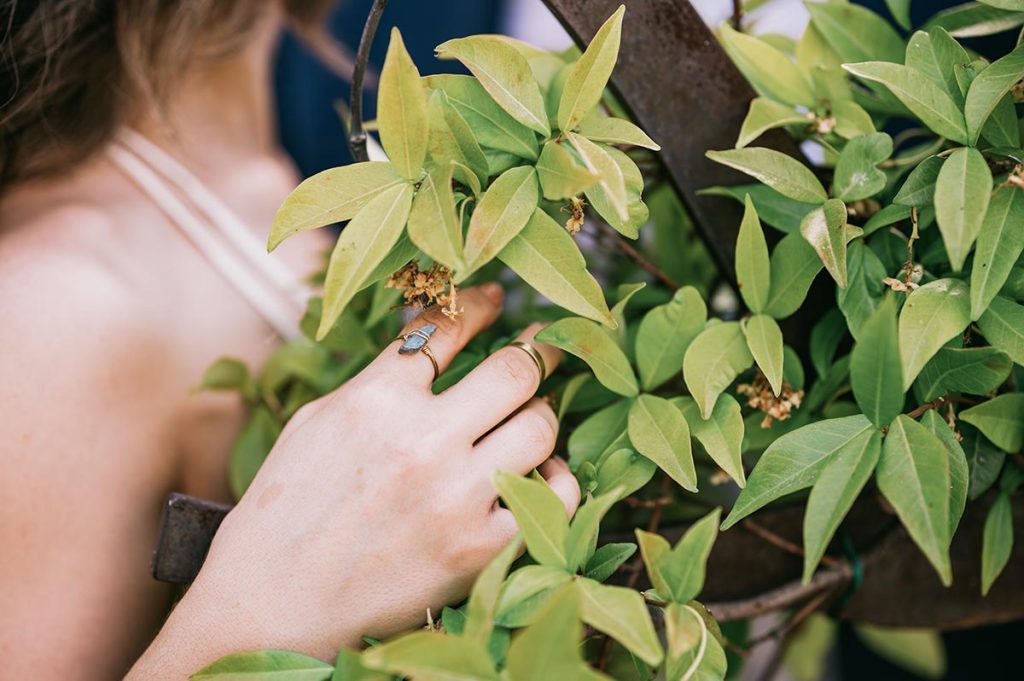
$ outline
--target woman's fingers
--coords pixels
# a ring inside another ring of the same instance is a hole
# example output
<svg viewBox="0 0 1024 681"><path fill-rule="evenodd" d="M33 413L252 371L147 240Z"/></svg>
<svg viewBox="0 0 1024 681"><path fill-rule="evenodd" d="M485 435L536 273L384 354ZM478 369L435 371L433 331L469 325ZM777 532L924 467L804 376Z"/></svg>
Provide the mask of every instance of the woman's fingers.
<svg viewBox="0 0 1024 681"><path fill-rule="evenodd" d="M440 398L464 417L465 422L474 429L471 434L476 438L486 433L532 397L539 386L542 377L537 363L528 351L520 347L508 346L495 352L454 386L445 391ZM530 345L540 354L546 374L550 375L561 359L561 351L554 347L534 341L534 335L544 327L540 324L532 324L516 339Z"/></svg>
<svg viewBox="0 0 1024 681"><path fill-rule="evenodd" d="M406 334L429 325L437 327L429 336L427 347L437 363L439 372L443 372L458 352L475 336L494 322L500 313L504 294L499 284L493 282L460 291L458 300L463 312L454 320L448 317L437 307L429 308L408 323L403 329L402 334ZM397 352L403 341L399 339L390 344L370 365L374 370L382 370L400 375L403 380L429 387L434 378L434 368L429 356L421 350L405 354Z"/></svg>
<svg viewBox="0 0 1024 681"><path fill-rule="evenodd" d="M475 446L472 455L474 463L483 467L488 482L494 471L500 470L524 474L539 466L549 457L555 446L558 426L557 417L549 405L541 399L533 399L510 419L485 437Z"/></svg>

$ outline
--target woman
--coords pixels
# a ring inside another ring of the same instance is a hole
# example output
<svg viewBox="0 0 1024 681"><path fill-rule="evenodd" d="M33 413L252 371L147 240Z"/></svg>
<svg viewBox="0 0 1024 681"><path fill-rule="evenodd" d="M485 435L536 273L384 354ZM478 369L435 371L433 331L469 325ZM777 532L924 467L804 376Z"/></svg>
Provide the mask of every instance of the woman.
<svg viewBox="0 0 1024 681"><path fill-rule="evenodd" d="M511 514L497 506L490 476L497 468L525 473L537 466L572 514L581 493L563 461L550 458L558 423L547 404L531 398L541 378L534 357L517 347L503 348L441 396L428 391L435 370L425 353L397 354L397 341L344 388L304 408L292 419L253 484L219 531L203 571L164 623L172 592L148 577L161 500L173 489L208 498L226 498L226 455L244 415L236 399L189 392L214 358L227 353L258 367L279 337L293 334L301 311L298 279L315 268L327 234L295 238L273 256L291 268L285 273L252 250L297 179L274 142L268 60L283 23L318 16L309 3L238 0L38 0L32 3L5 0L2 80L3 190L0 206L0 463L0 640L6 678L180 679L227 653L258 648L293 648L329 660L340 646L357 646L362 635L385 636L423 621L427 610L460 600L479 571L517 532ZM428 309L405 330L437 325L428 343L442 372L458 350L500 314L502 289L489 284L464 292L465 313L456 323ZM556 349L536 345L549 371L559 360Z"/></svg>

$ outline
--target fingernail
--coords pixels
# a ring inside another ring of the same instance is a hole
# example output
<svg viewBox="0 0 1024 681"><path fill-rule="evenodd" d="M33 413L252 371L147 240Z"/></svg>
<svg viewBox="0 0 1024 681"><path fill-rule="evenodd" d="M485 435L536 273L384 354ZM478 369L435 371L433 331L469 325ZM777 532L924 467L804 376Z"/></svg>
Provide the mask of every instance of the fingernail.
<svg viewBox="0 0 1024 681"><path fill-rule="evenodd" d="M480 286L480 291L493 303L497 305L501 303L503 298L503 289L497 282L489 282Z"/></svg>

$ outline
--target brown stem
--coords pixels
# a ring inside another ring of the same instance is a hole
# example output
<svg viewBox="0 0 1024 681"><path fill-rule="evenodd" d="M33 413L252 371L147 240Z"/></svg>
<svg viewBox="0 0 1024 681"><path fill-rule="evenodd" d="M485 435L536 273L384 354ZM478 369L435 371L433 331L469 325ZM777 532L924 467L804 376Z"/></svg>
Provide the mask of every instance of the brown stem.
<svg viewBox="0 0 1024 681"><path fill-rule="evenodd" d="M742 10L742 0L732 0L732 14L731 19L732 27L737 31L741 31L741 21L743 13Z"/></svg>
<svg viewBox="0 0 1024 681"><path fill-rule="evenodd" d="M594 223L599 231L612 240L615 245L630 259L640 267L649 273L669 288L678 289L681 285L661 270L636 249L612 227L603 221L594 219Z"/></svg>
<svg viewBox="0 0 1024 681"><path fill-rule="evenodd" d="M706 604L707 608L719 623L746 619L785 608L800 602L825 590L835 589L849 581L852 576L852 570L849 564L843 561L836 566L819 571L814 575L809 583L805 585L798 581L791 582L777 588L747 599L717 603Z"/></svg>
<svg viewBox="0 0 1024 681"><path fill-rule="evenodd" d="M352 74L350 101L351 110L349 132L349 143L353 158L357 162L367 161L368 157L366 149L367 143L366 133L363 129L362 109L363 85L371 48L375 33L388 0L374 0L363 29Z"/></svg>
<svg viewBox="0 0 1024 681"><path fill-rule="evenodd" d="M806 619L815 612L830 598L834 595L835 590L824 590L808 601L788 619L784 622L768 631L751 639L746 648L751 649L768 641L782 639L798 628Z"/></svg>

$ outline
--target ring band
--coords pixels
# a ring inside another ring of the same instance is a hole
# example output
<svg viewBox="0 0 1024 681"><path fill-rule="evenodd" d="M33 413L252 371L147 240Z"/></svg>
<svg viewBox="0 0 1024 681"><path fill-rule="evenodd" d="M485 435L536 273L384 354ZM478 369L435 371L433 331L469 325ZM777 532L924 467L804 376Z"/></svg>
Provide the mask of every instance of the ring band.
<svg viewBox="0 0 1024 681"><path fill-rule="evenodd" d="M527 342L519 340L515 340L509 343L509 347L514 347L519 349L526 353L533 361L537 367L540 375L540 382L543 382L547 375L545 363L543 357L540 353L534 346Z"/></svg>
<svg viewBox="0 0 1024 681"><path fill-rule="evenodd" d="M434 375L432 380L436 380L439 376L439 367L436 359L429 346L428 342L432 334L437 330L437 326L433 324L427 324L419 328L404 334L397 336L394 340L403 340L402 344L398 349L398 353L403 355L421 353L427 356L433 367Z"/></svg>

